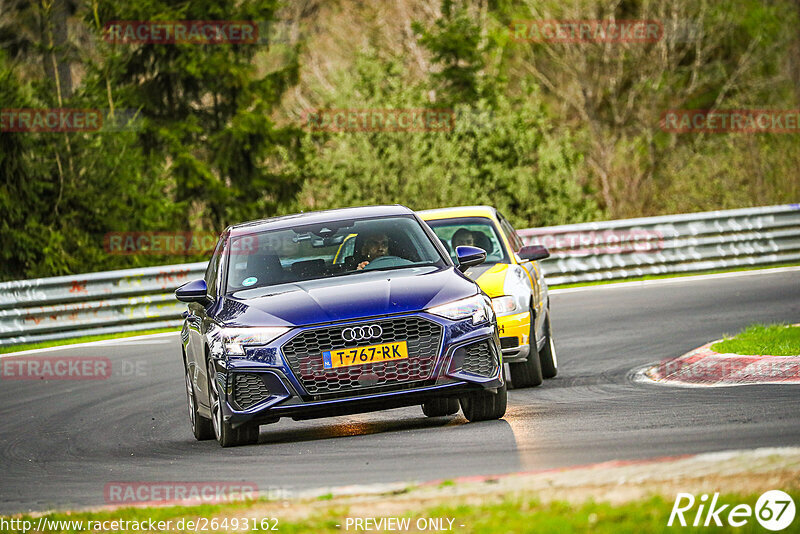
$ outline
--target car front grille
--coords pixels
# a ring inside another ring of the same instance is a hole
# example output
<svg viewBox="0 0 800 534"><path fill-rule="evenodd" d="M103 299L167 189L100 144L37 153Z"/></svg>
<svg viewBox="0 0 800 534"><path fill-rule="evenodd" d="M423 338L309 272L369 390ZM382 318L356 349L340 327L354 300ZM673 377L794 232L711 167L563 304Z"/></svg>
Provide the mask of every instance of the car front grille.
<svg viewBox="0 0 800 534"><path fill-rule="evenodd" d="M499 362L495 353L491 348L488 341L483 341L469 345L465 349L466 353L464 359L462 370L482 377L490 378L496 375L498 368Z"/></svg>
<svg viewBox="0 0 800 534"><path fill-rule="evenodd" d="M269 397L270 393L268 389L260 375L249 373L233 373L233 398L235 403L242 409L247 409L261 402Z"/></svg>
<svg viewBox="0 0 800 534"><path fill-rule="evenodd" d="M378 320L360 323L310 329L300 333L283 345L282 350L285 358L291 369L311 396L339 396L344 392L375 391L396 388L399 384L422 383L431 378L441 343L443 327L425 318L413 317ZM324 370L322 355L323 351L393 342L407 341L408 359L382 362ZM379 325L383 332L381 336L367 341L346 342L342 337L343 330L351 326Z"/></svg>

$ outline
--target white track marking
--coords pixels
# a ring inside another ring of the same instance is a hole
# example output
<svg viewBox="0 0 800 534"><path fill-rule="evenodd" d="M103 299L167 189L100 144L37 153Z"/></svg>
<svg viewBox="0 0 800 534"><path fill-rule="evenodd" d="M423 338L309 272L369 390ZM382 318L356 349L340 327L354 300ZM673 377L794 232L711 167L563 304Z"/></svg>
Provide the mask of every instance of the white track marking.
<svg viewBox="0 0 800 534"><path fill-rule="evenodd" d="M605 290L621 288L642 287L654 286L678 283L699 281L723 278L776 274L780 273L800 271L800 266L792 266L770 269L764 269L711 274L674 277L670 278L623 282L611 282L603 284L559 289L555 288L548 291L552 294L560 294L599 290Z"/></svg>
<svg viewBox="0 0 800 534"><path fill-rule="evenodd" d="M177 336L180 332L169 332L126 337L103 340L50 347L22 351L5 354L0 354L0 358L5 358L22 355L31 354L61 350L66 350L75 348L95 346L103 346L123 344L129 341L133 341L171 336ZM159 344L164 342L158 341Z"/></svg>

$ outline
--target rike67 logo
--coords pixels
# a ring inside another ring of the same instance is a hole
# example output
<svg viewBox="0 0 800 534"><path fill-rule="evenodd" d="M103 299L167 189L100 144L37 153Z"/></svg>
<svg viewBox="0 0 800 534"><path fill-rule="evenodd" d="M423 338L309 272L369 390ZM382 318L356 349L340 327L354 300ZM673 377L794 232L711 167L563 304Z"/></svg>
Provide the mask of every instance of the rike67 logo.
<svg viewBox="0 0 800 534"><path fill-rule="evenodd" d="M731 505L718 503L719 493L714 493L713 498L709 502L709 495L703 493L698 500L694 495L687 493L679 493L674 503L667 525L672 527L677 518L677 523L684 527L690 525L696 527L722 526L726 524L735 527L745 526L754 516L761 526L771 531L781 531L792 525L796 512L795 504L791 496L781 490L770 490L760 496L754 508L746 504ZM698 504L696 511L692 509Z"/></svg>

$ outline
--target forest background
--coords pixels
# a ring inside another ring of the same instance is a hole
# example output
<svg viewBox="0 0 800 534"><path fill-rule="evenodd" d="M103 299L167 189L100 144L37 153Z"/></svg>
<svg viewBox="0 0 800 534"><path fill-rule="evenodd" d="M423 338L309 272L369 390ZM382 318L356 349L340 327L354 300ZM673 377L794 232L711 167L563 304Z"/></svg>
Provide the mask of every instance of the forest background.
<svg viewBox="0 0 800 534"><path fill-rule="evenodd" d="M800 144L796 133L674 133L662 129L661 118L668 109L800 109L800 0L620 0L456 1L390 0L374 2L339 0L252 1L70 0L0 0L0 106L3 110L64 108L101 110L107 121L99 131L47 132L0 132L0 279L7 280L202 260L208 255L114 254L108 251L108 234L140 232L220 232L229 224L286 213L367 204L401 203L415 209L468 204L492 204L502 210L517 228L795 202L800 198ZM104 33L111 21L233 20L258 22L259 42L244 44L117 44ZM656 20L663 32L654 42L532 42L514 37L514 22L519 21ZM386 110L449 110L455 119L447 131L316 131L307 118L316 110Z"/></svg>

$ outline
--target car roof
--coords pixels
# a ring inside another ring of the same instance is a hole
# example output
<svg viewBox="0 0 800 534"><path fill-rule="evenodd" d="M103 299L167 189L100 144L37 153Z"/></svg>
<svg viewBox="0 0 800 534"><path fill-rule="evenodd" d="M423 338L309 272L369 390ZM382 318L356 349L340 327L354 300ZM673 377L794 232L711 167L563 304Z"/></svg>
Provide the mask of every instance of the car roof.
<svg viewBox="0 0 800 534"><path fill-rule="evenodd" d="M496 218L498 212L494 207L486 205L477 205L475 206L467 206L443 208L427 210L416 212L424 220L432 220L466 217L483 217Z"/></svg>
<svg viewBox="0 0 800 534"><path fill-rule="evenodd" d="M259 220L245 222L230 226L229 229L232 235L240 235L269 230L285 228L298 225L315 224L345 220L397 215L404 215L415 214L410 208L397 204L395 205L384 205L344 208L320 211L307 212L280 216Z"/></svg>

